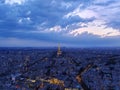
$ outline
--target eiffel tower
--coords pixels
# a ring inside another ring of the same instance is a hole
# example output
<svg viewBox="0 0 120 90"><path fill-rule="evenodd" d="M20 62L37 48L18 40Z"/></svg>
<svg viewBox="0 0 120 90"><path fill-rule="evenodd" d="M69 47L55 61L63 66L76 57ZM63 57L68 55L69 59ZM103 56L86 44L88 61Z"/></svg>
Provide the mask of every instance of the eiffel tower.
<svg viewBox="0 0 120 90"><path fill-rule="evenodd" d="M60 43L58 46L57 56L59 56L63 53L62 52L60 48Z"/></svg>

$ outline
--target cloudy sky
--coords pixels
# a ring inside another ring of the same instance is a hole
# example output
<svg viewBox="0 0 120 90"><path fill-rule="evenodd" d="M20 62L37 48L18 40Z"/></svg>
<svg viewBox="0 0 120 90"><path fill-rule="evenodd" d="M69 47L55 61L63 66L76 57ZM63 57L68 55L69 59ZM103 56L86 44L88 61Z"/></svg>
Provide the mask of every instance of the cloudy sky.
<svg viewBox="0 0 120 90"><path fill-rule="evenodd" d="M59 42L62 46L93 47L116 47L120 46L120 0L0 0L0 46L3 47L14 47L19 46L23 47L26 46L30 47L51 46L56 46Z"/></svg>

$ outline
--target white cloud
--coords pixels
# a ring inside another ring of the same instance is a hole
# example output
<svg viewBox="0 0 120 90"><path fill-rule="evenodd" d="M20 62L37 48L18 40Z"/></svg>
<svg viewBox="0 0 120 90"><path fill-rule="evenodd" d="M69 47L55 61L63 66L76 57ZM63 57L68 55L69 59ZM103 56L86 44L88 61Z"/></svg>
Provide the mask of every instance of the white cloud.
<svg viewBox="0 0 120 90"><path fill-rule="evenodd" d="M69 13L64 16L66 18L77 16L79 16L81 18L85 19L89 18L98 17L97 13L92 10L88 9L83 9L85 10L79 8L83 6L81 5L76 8L76 9Z"/></svg>
<svg viewBox="0 0 120 90"><path fill-rule="evenodd" d="M81 5L71 12L65 15L64 18L75 17L73 16L78 16L83 19L88 19L94 17L95 17L95 20L88 23L82 23L82 22L78 24L75 25L79 25L79 27L70 31L69 32L70 36L71 35L77 36L80 35L84 33L86 33L99 36L102 37L107 37L116 36L120 35L120 29L116 29L113 27L111 27L107 24L109 23L113 23L115 21L119 21L120 17L119 15L120 13L119 6L120 8L120 2L119 2L116 0L114 1L116 2L110 3L108 2L112 0L95 0L93 4L83 9L81 7L83 6ZM106 5L104 5L104 3L109 3Z"/></svg>
<svg viewBox="0 0 120 90"><path fill-rule="evenodd" d="M43 33L56 32L60 32L64 31L64 27L63 29L62 27L58 25L48 28L44 28L44 26L46 23L47 22L43 22L42 24L36 26L37 30L35 31L31 31L34 33Z"/></svg>
<svg viewBox="0 0 120 90"><path fill-rule="evenodd" d="M20 5L24 3L26 1L24 0L5 0L5 4L7 4L11 5L16 4Z"/></svg>
<svg viewBox="0 0 120 90"><path fill-rule="evenodd" d="M103 37L107 37L116 36L120 35L120 31L106 26L105 24L104 26L105 22L103 21L98 20L91 22L87 24L86 23L87 27L85 27L79 28L69 32L70 36L71 35L77 36L80 35L84 33L93 34L91 35L96 35L103 38Z"/></svg>
<svg viewBox="0 0 120 90"><path fill-rule="evenodd" d="M73 16L78 16L83 19L88 19L94 17L98 20L99 19L106 21L106 23L107 23L111 22L112 24L112 21L116 20L114 19L118 20L120 19L120 15L119 17L120 12L119 8L120 6L120 2L117 0L113 0L115 1L111 3L108 1L112 1L110 0L96 0L93 2L94 3L90 5L83 9L82 7L85 5L81 4L76 8L76 9L71 12L70 12L65 15L64 14L64 18L75 17ZM107 5L103 3L108 3Z"/></svg>
<svg viewBox="0 0 120 90"><path fill-rule="evenodd" d="M55 26L51 28L50 27L49 31L60 32L62 30L61 26Z"/></svg>
<svg viewBox="0 0 120 90"><path fill-rule="evenodd" d="M67 35L76 36L83 35L81 34L85 33L97 36L102 38L109 37L120 36L120 31L117 29L113 29L115 28L109 27L107 26L105 21L101 20L94 20L94 21L86 23L80 23L82 22L73 24L69 25L65 26L67 27L62 28L61 26L57 25L53 27L45 29L43 32L64 32L65 34L65 31ZM77 27L77 29L73 28L76 27Z"/></svg>
<svg viewBox="0 0 120 90"><path fill-rule="evenodd" d="M119 17L120 19L119 13L120 15L120 9L119 11L120 3L120 2L116 2L118 1L115 2L107 5L102 4L104 5L98 5L94 4L96 5L90 5L92 6L85 8L88 10L92 10L98 14L100 16L96 19L101 19L106 21L107 22L111 22L111 24L113 20L114 22L115 18L117 21ZM99 0L98 0L101 4L103 2ZM107 0L108 1L110 0ZM117 16L117 17L116 18L116 16ZM106 1L106 0L105 0L105 1Z"/></svg>
<svg viewBox="0 0 120 90"><path fill-rule="evenodd" d="M19 24L28 23L32 22L30 17L25 17L27 18L20 18L18 21Z"/></svg>

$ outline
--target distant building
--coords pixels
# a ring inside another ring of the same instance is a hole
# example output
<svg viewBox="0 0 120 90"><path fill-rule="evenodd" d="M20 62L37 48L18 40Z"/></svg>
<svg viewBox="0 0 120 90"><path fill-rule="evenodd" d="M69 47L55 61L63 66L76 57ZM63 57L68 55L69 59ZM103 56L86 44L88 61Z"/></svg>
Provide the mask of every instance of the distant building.
<svg viewBox="0 0 120 90"><path fill-rule="evenodd" d="M60 43L58 46L57 56L59 56L63 53L62 52L60 48Z"/></svg>

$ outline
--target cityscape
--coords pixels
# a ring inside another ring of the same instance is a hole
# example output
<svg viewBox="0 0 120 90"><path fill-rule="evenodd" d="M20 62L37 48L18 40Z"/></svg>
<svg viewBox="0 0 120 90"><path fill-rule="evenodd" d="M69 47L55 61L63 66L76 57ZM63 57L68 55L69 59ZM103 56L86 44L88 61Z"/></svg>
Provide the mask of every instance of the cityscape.
<svg viewBox="0 0 120 90"><path fill-rule="evenodd" d="M120 0L0 0L0 90L120 90Z"/></svg>
<svg viewBox="0 0 120 90"><path fill-rule="evenodd" d="M57 47L59 48L46 48L48 49L42 48L0 48L0 69L1 67L0 74L0 90L119 90L120 88L120 61L119 63L120 55L120 48L100 48L102 49L96 48L60 48L60 46Z"/></svg>

